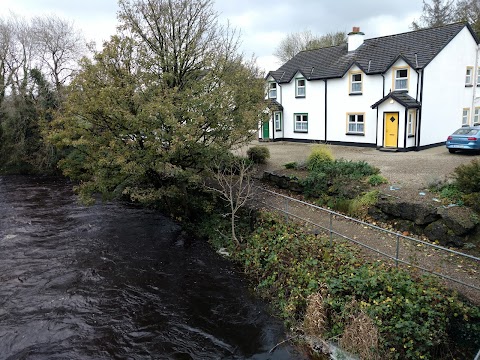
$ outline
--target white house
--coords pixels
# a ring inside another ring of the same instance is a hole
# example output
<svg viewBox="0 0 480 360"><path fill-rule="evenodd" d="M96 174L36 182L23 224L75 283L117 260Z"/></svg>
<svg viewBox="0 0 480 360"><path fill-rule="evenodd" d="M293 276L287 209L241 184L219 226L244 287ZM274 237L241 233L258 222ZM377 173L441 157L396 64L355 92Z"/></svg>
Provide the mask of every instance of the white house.
<svg viewBox="0 0 480 360"><path fill-rule="evenodd" d="M480 78L479 41L469 24L456 23L450 25L364 40L364 35L358 27L348 34L348 43L337 46L301 52L275 71L271 71L267 76L267 95L271 118L260 127L259 138L265 140L302 141L314 141L347 145L366 146L403 151L420 149L444 144L448 135L461 126L480 124Z"/></svg>

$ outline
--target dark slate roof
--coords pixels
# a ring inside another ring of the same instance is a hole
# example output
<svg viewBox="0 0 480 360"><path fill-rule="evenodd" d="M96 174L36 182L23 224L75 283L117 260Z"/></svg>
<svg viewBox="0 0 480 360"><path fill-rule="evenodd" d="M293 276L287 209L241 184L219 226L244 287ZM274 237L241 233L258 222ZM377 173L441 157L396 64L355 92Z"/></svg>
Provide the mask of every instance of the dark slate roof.
<svg viewBox="0 0 480 360"><path fill-rule="evenodd" d="M267 102L267 107L272 111L281 111L283 110L283 106L278 102L274 99L268 99Z"/></svg>
<svg viewBox="0 0 480 360"><path fill-rule="evenodd" d="M347 44L319 49L300 52L278 69L269 73L278 83L289 83L298 71L308 80L315 80L342 77L354 63L366 74L375 74L384 73L400 58L404 60L412 67L416 69L421 69L428 65L435 57L463 28L467 27L478 44L478 39L469 24L462 23L457 23L439 27L420 30L371 39L366 39L362 45L354 51L348 52Z"/></svg>
<svg viewBox="0 0 480 360"><path fill-rule="evenodd" d="M393 99L399 103L403 106L408 109L413 108L420 108L421 104L412 97L407 94L409 93L402 91L395 91L388 94L383 98L371 106L372 109L374 109L380 105L382 103L388 99Z"/></svg>

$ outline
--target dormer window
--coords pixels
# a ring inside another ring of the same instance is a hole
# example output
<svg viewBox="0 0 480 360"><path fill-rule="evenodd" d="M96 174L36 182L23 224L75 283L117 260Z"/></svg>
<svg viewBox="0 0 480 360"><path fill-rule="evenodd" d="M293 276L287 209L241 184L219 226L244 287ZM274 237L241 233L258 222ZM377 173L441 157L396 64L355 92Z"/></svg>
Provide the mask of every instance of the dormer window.
<svg viewBox="0 0 480 360"><path fill-rule="evenodd" d="M270 82L269 85L268 93L268 97L271 99L276 99L277 97L277 84L274 82Z"/></svg>
<svg viewBox="0 0 480 360"><path fill-rule="evenodd" d="M300 79L296 79L296 97L305 97L306 91L306 80L302 78L298 78Z"/></svg>
<svg viewBox="0 0 480 360"><path fill-rule="evenodd" d="M362 93L362 73L358 72L354 72L350 73L350 94L358 94L358 95Z"/></svg>
<svg viewBox="0 0 480 360"><path fill-rule="evenodd" d="M397 90L408 90L408 68L402 68L398 69L394 69L394 89Z"/></svg>

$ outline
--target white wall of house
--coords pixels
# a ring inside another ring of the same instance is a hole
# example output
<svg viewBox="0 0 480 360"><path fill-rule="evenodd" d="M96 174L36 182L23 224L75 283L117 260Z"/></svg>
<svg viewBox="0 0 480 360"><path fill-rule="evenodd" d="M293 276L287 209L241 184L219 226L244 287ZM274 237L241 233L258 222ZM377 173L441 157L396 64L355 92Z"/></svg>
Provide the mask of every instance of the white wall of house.
<svg viewBox="0 0 480 360"><path fill-rule="evenodd" d="M463 108L470 108L470 124L472 123L473 115L472 103L474 87L465 87L465 78L467 65L475 68L477 45L467 28L464 28L432 61L424 70L424 84L423 91L420 146L438 143L446 141L447 136L462 125L462 114Z"/></svg>
<svg viewBox="0 0 480 360"><path fill-rule="evenodd" d="M367 76L362 72L362 95L350 95L350 77L353 72L362 71L356 66L352 66L350 70L340 79L328 79L327 130L327 135L328 141L336 141L350 143L354 143L375 144L376 138L376 110L371 108L372 105L383 97L383 80L381 75L373 75ZM365 123L364 134L348 134L348 114L363 114Z"/></svg>
<svg viewBox="0 0 480 360"><path fill-rule="evenodd" d="M285 138L291 139L312 140L324 140L324 126L325 122L324 109L324 82L320 80L312 81L306 81L305 98L296 97L296 87L295 83L297 78L304 78L302 74L297 73L291 81L287 84L282 84L282 103L284 110L283 116L284 122L283 134ZM294 118L295 114L308 114L308 132L295 132L294 125Z"/></svg>

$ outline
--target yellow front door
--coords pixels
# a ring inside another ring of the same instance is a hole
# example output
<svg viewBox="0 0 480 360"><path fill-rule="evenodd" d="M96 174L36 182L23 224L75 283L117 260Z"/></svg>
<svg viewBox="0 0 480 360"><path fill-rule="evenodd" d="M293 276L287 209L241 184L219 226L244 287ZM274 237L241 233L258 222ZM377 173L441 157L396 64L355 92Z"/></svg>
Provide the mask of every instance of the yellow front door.
<svg viewBox="0 0 480 360"><path fill-rule="evenodd" d="M385 113L385 147L397 147L398 139L398 113Z"/></svg>

